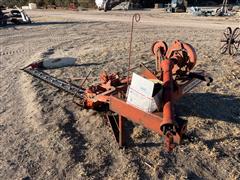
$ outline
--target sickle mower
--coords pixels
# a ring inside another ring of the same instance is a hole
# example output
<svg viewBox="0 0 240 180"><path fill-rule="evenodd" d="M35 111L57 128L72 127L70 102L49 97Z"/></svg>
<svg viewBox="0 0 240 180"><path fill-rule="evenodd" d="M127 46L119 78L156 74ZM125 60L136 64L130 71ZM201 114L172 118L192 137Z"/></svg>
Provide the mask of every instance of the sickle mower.
<svg viewBox="0 0 240 180"><path fill-rule="evenodd" d="M191 45L178 40L175 40L169 49L164 41L158 41L153 44L152 51L156 58L155 63L157 68L153 71L149 69L143 64L140 65L141 71L140 76L150 80L158 81L162 90L158 100L161 100L160 104L155 112L146 112L130 104L126 100L128 93L128 84L131 84L132 77L120 76L119 73L107 74L106 72L100 73L99 82L87 88L86 88L58 79L43 71L41 63L34 63L22 69L27 73L56 87L71 94L80 99L81 106L88 109L93 109L106 112L105 114L112 128L117 141L121 147L124 145L124 122L128 120L141 125L159 134L164 137L166 149L170 151L175 145L180 143L183 136L187 128L187 121L176 117L174 113L174 104L179 98L192 89L202 81L206 81L208 86L212 82L212 78L206 76L204 72L191 72L196 63L197 57L194 49ZM118 118L115 117L117 113Z"/></svg>
<svg viewBox="0 0 240 180"><path fill-rule="evenodd" d="M88 77L89 73L80 86L54 77L44 71L43 62L33 63L24 68L23 71L47 83L73 95L74 97L79 99L78 104L84 108L88 109L92 109L103 112L111 127L114 135L120 147L125 145L125 139L124 123L128 120L138 124L157 133L163 137L165 144L166 151L171 151L176 145L181 143L182 138L187 129L187 121L177 117L174 112L174 105L181 97L203 81L206 81L208 86L212 82L212 78L206 75L204 71L192 72L197 60L197 56L193 47L189 44L176 40L168 47L164 41L158 41L153 44L152 48L152 52L155 57L155 70L147 68L145 63L140 65L140 72L137 76L129 74L136 68L130 68L131 47L129 54L129 68L126 76L116 73L109 74L103 71L99 77L99 82L86 88L82 86ZM147 91L150 89L141 82L153 83L157 88L153 89L152 97L146 97L142 94L137 92L137 96L130 96L134 92L131 86L135 85L136 89ZM146 104L144 100L145 99L153 104L157 107L151 111L142 108L141 106ZM132 22L140 20L140 16L133 16ZM137 83L135 77L142 81ZM139 101L139 106L133 103Z"/></svg>

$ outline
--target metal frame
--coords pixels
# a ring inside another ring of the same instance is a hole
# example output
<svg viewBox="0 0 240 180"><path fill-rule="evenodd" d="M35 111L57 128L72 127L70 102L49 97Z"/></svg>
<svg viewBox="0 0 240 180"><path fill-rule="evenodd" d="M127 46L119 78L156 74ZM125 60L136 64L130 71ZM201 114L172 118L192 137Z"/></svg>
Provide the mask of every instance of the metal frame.
<svg viewBox="0 0 240 180"><path fill-rule="evenodd" d="M228 53L230 55L234 56L239 54L240 48L240 28L238 27L233 30L232 29L231 27L227 27L223 33L223 35L221 39L221 46L220 50L221 54L225 54Z"/></svg>

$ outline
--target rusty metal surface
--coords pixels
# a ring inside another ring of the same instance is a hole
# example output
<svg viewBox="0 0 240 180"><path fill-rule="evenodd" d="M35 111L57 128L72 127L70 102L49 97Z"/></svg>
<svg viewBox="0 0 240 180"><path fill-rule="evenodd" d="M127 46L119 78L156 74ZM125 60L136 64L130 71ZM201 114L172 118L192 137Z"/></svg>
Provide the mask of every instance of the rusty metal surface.
<svg viewBox="0 0 240 180"><path fill-rule="evenodd" d="M144 112L141 110L133 106L126 103L125 101L111 95L110 100L110 105L109 107L112 112L116 112L118 114L135 123L142 125L142 126L155 132L162 136L164 135L160 128L163 123L163 119L161 113L150 113ZM169 138L173 138L173 143L180 144L182 135L183 135L186 128L186 120L185 122L178 119L173 122L177 125L176 132L176 133ZM165 137L168 138L170 137Z"/></svg>
<svg viewBox="0 0 240 180"><path fill-rule="evenodd" d="M125 101L113 96L111 96L109 106L110 110L119 114L136 123L140 124L149 129L154 130L152 131L159 133L161 136L162 134L160 130L160 126L162 122L162 116L161 118L158 114L150 113L145 112L133 106L126 103Z"/></svg>

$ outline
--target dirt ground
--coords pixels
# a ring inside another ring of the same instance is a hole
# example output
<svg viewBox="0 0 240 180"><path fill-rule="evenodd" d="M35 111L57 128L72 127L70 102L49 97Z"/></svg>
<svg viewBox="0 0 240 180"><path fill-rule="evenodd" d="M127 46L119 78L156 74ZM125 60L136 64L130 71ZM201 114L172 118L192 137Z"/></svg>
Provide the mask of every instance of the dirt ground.
<svg viewBox="0 0 240 180"><path fill-rule="evenodd" d="M0 179L124 179L240 179L240 72L236 57L232 58L227 55L219 55L220 40L223 30L228 26L235 27L239 26L239 17L196 17L186 14L166 14L156 10L148 11L140 11L142 20L135 25L134 34L132 62L133 66L153 59L150 51L152 43L159 39L164 40L169 44L175 39L179 39L189 43L196 49L198 56L198 62L195 69L202 69L210 73L215 82L209 87L203 83L180 101L177 106L179 116L189 121L187 137L180 146L176 147L172 153L164 152L163 143L160 136L147 130L140 126L128 122L126 126L130 137L126 148L119 149L112 134L110 127L105 124L101 114L91 110L83 110L72 102L71 96L31 77L19 70L33 61L50 58L73 57L77 59L78 66L48 71L50 73L63 79L74 76L84 77L90 70L94 71L91 76L95 77L103 70L112 72L117 71L126 71L129 45L131 15L137 11L121 12L109 12L105 13L96 11L73 12L69 11L28 11L34 23L32 25L10 26L0 29L0 173Z"/></svg>

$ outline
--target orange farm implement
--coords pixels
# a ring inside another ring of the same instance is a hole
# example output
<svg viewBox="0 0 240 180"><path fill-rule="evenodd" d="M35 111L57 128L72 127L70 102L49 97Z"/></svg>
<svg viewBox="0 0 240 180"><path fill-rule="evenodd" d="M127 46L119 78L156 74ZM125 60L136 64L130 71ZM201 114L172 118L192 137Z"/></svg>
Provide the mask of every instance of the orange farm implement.
<svg viewBox="0 0 240 180"><path fill-rule="evenodd" d="M158 41L153 44L152 48L152 52L155 58L155 70L148 68L145 63L140 65L140 73L137 74L147 80L157 82L158 86L158 91L154 94L158 94L156 101L157 107L154 111L151 112L145 111L127 101L130 92L129 88L133 80L133 76L129 74L136 68L130 68L130 55L129 58L128 76L122 76L118 73L107 74L106 72L102 72L99 77L99 81L87 88L56 78L44 71L41 62L31 64L22 69L27 73L47 83L73 95L75 98L79 98L81 106L87 109L92 109L103 112L108 120L111 126L117 142L120 146L124 146L126 139L124 127L124 122L131 121L157 133L163 137L166 150L170 151L178 144L180 144L183 136L186 132L187 128L187 120L176 117L174 109L174 104L185 94L191 90L203 81L207 82L207 86L212 82L212 78L207 75L202 71L193 72L192 70L196 64L197 58L196 52L192 46L179 40L175 40L168 48L167 44L163 41ZM141 20L137 18L136 20Z"/></svg>

